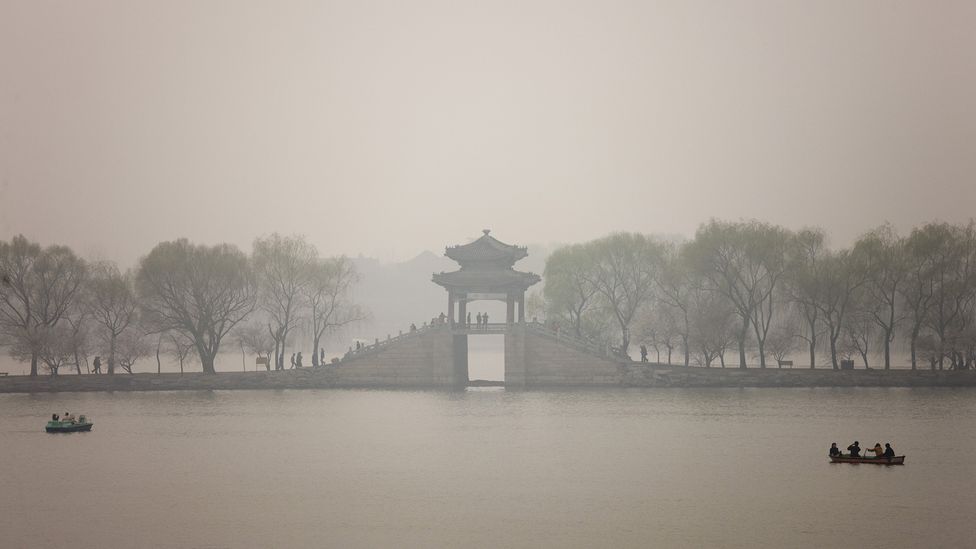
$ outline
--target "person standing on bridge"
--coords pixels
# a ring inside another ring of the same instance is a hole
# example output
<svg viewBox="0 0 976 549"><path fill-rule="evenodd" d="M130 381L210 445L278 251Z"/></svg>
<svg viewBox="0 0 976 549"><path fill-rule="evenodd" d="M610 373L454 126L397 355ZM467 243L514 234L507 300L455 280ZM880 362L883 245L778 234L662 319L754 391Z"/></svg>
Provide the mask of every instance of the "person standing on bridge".
<svg viewBox="0 0 976 549"><path fill-rule="evenodd" d="M487 330L488 324L488 314L486 311L483 315L483 324L485 329Z"/></svg>
<svg viewBox="0 0 976 549"><path fill-rule="evenodd" d="M641 362L644 363L648 362L648 357L647 359L648 351L646 345L642 344L641 343L640 348Z"/></svg>

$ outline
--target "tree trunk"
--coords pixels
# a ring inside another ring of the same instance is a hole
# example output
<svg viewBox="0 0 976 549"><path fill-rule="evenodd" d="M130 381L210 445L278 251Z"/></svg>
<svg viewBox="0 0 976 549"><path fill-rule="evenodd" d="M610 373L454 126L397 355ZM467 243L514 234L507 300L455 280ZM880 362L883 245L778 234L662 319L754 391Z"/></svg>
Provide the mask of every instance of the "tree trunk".
<svg viewBox="0 0 976 549"><path fill-rule="evenodd" d="M77 352L74 352L75 363L76 367L77 375L81 375L82 374L80 368L80 358Z"/></svg>
<svg viewBox="0 0 976 549"><path fill-rule="evenodd" d="M839 365L837 359L837 352L836 343L837 337L833 335L833 329L830 338L830 349L832 366L834 370L839 370Z"/></svg>
<svg viewBox="0 0 976 549"><path fill-rule="evenodd" d="M201 355L201 359L203 371L206 374L215 374L214 363L214 357L209 355Z"/></svg>
<svg viewBox="0 0 976 549"><path fill-rule="evenodd" d="M918 329L913 329L910 340L911 367L911 370L917 370L917 347Z"/></svg>
<svg viewBox="0 0 976 549"><path fill-rule="evenodd" d="M743 324L738 337L739 364L739 368L743 369L747 368L745 346L745 342L748 331L750 321L748 317L744 317Z"/></svg>
<svg viewBox="0 0 976 549"><path fill-rule="evenodd" d="M757 342L760 360L760 368L765 369L766 365L764 353L764 340L757 338Z"/></svg>
<svg viewBox="0 0 976 549"><path fill-rule="evenodd" d="M35 378L38 374L38 358L36 352L31 354L31 359L30 376Z"/></svg>
<svg viewBox="0 0 976 549"><path fill-rule="evenodd" d="M319 354L320 336L318 335L313 335L313 366L319 364L318 359Z"/></svg>
<svg viewBox="0 0 976 549"><path fill-rule="evenodd" d="M160 337L157 342L156 356L157 364L157 375L161 374L161 366L160 353L161 341L161 337Z"/></svg>
<svg viewBox="0 0 976 549"><path fill-rule="evenodd" d="M891 334L892 330L891 328L887 328L884 335L885 339L884 348L884 369L889 371L890 367L890 350Z"/></svg>
<svg viewBox="0 0 976 549"><path fill-rule="evenodd" d="M690 363L690 357L688 337L687 335L683 335L682 340L684 355L684 366L688 367ZM670 357L669 359L669 365L671 364Z"/></svg>
<svg viewBox="0 0 976 549"><path fill-rule="evenodd" d="M115 373L115 358L116 338L116 334L112 333L110 336L110 351L108 359L107 373L111 375Z"/></svg>

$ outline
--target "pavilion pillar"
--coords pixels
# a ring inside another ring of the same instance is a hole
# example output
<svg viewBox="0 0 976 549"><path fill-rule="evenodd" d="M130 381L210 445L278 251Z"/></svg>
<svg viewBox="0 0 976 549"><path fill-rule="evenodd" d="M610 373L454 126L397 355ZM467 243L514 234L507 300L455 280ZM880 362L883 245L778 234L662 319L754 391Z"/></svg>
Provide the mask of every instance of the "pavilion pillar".
<svg viewBox="0 0 976 549"><path fill-rule="evenodd" d="M448 291L448 323L453 326L454 322L454 313L455 295L453 291Z"/></svg>
<svg viewBox="0 0 976 549"><path fill-rule="evenodd" d="M463 326L467 327L467 321L466 316L467 312L466 308L467 302L467 294L461 294L459 297L459 309L458 322Z"/></svg>
<svg viewBox="0 0 976 549"><path fill-rule="evenodd" d="M510 324L514 323L515 319L515 299L513 295L509 293L507 296L507 306L506 323Z"/></svg>
<svg viewBox="0 0 976 549"><path fill-rule="evenodd" d="M525 323L525 296L524 291L518 295L518 323Z"/></svg>

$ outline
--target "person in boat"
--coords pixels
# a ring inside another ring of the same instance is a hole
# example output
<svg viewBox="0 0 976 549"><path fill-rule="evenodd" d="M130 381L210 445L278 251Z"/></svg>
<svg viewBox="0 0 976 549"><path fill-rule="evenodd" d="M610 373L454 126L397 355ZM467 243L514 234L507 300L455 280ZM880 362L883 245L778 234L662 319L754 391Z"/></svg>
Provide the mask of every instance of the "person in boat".
<svg viewBox="0 0 976 549"><path fill-rule="evenodd" d="M874 452L875 456L873 457L879 458L883 456L884 452L884 451L879 441L874 447L869 449L868 451L870 451Z"/></svg>
<svg viewBox="0 0 976 549"><path fill-rule="evenodd" d="M855 458L859 458L861 449L858 441L856 441L847 448L850 453L850 457Z"/></svg>
<svg viewBox="0 0 976 549"><path fill-rule="evenodd" d="M58 414L54 413L53 415L52 413L52 421L59 421L59 417Z"/></svg>
<svg viewBox="0 0 976 549"><path fill-rule="evenodd" d="M842 453L838 447L836 442L833 442L829 450L829 456L832 457L840 457Z"/></svg>
<svg viewBox="0 0 976 549"><path fill-rule="evenodd" d="M61 421L66 422L73 422L75 421L75 417L69 412L65 412L64 416L62 417Z"/></svg>
<svg viewBox="0 0 976 549"><path fill-rule="evenodd" d="M885 449L883 453L883 457L889 459L889 460L894 457L895 457L895 452L890 445L890 443L886 443L885 445Z"/></svg>

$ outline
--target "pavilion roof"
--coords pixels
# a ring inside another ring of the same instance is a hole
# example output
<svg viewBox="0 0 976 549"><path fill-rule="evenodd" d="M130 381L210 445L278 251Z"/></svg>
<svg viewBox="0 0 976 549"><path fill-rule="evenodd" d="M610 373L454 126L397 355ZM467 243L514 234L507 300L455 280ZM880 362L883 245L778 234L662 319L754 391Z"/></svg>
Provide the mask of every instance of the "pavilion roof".
<svg viewBox="0 0 976 549"><path fill-rule="evenodd" d="M538 283L541 279L537 274L518 271L510 269L493 271L475 270L463 270L434 274L432 280L437 284L448 289L477 293L493 293L515 291L523 291L532 285Z"/></svg>
<svg viewBox="0 0 976 549"><path fill-rule="evenodd" d="M446 248L445 255L464 266L471 264L497 263L501 267L510 267L517 261L528 255L526 248L504 243L489 235L490 230L485 228L483 236L470 243Z"/></svg>

